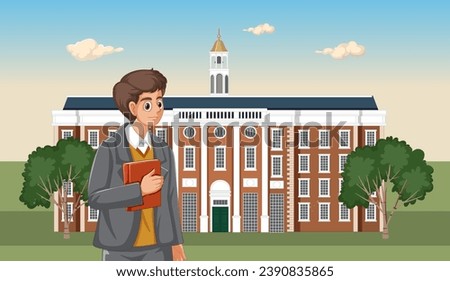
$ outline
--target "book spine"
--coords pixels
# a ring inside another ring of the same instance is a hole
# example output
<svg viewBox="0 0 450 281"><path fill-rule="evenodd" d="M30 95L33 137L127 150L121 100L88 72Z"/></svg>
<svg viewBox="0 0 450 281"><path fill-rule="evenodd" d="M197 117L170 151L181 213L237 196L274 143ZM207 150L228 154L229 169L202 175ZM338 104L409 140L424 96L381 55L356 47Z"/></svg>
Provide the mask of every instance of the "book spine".
<svg viewBox="0 0 450 281"><path fill-rule="evenodd" d="M124 164L123 167L123 176L124 176L123 180L124 184L128 184L129 182L129 173L130 165Z"/></svg>

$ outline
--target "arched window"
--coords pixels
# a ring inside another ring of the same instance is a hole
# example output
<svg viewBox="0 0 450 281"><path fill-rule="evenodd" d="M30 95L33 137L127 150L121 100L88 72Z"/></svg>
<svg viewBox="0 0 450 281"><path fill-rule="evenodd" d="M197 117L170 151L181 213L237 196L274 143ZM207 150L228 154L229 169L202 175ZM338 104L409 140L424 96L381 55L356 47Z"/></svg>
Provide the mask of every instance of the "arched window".
<svg viewBox="0 0 450 281"><path fill-rule="evenodd" d="M214 75L211 75L210 80L212 81L210 83L211 93L214 93L214 83L215 85L214 79Z"/></svg>
<svg viewBox="0 0 450 281"><path fill-rule="evenodd" d="M222 74L218 74L216 78L216 93L223 93L223 76Z"/></svg>
<svg viewBox="0 0 450 281"><path fill-rule="evenodd" d="M217 64L221 64L222 63L222 59L221 56L218 56L217 59Z"/></svg>
<svg viewBox="0 0 450 281"><path fill-rule="evenodd" d="M228 87L229 79L227 74L225 77L225 93L228 93Z"/></svg>

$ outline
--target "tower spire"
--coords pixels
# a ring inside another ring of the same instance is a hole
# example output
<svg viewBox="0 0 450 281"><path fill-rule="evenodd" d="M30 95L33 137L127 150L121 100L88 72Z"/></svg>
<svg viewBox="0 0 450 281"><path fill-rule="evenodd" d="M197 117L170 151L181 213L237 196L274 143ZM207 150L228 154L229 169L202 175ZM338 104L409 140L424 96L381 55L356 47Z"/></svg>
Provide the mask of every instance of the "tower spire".
<svg viewBox="0 0 450 281"><path fill-rule="evenodd" d="M218 34L217 38L220 40L221 39L220 28L218 28Z"/></svg>

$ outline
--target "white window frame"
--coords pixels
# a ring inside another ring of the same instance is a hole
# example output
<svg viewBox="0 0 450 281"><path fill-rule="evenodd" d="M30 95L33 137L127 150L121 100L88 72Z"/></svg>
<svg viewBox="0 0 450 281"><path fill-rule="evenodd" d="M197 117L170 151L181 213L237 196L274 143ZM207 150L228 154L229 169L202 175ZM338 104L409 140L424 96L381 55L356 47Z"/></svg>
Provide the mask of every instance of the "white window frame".
<svg viewBox="0 0 450 281"><path fill-rule="evenodd" d="M271 177L274 178L282 178L283 176L283 156L281 155L272 155L271 158ZM280 175L275 175L274 172L274 160L275 158L279 158L280 160Z"/></svg>
<svg viewBox="0 0 450 281"><path fill-rule="evenodd" d="M98 220L99 214L99 210L97 210L93 208L90 206L88 206L88 222L97 222ZM91 219L91 210L95 210L97 213L97 219Z"/></svg>
<svg viewBox="0 0 450 281"><path fill-rule="evenodd" d="M370 146L375 146L375 145L377 141L377 130L365 130L365 146L369 146L369 144L368 143L368 134L370 133L374 133L374 144Z"/></svg>
<svg viewBox="0 0 450 281"><path fill-rule="evenodd" d="M218 127L215 127L213 131L214 137L218 139L222 139L226 137L227 133L227 131L225 127L221 126L216 126ZM222 136L217 136L217 135L218 130L222 129L223 129L224 135Z"/></svg>
<svg viewBox="0 0 450 281"><path fill-rule="evenodd" d="M347 208L344 203L340 202L339 203L339 222L349 222L350 220L350 209ZM342 207L345 207L347 210L347 219L342 218Z"/></svg>
<svg viewBox="0 0 450 281"><path fill-rule="evenodd" d="M184 128L183 131L183 136L187 139L193 139L195 137L196 133L196 129L192 126L188 126ZM194 133L193 134L190 138L186 133L186 131L189 129L187 128L192 128Z"/></svg>
<svg viewBox="0 0 450 281"><path fill-rule="evenodd" d="M99 141L100 135L100 130L96 129L98 130L88 130L88 144L91 145L92 148L97 149L99 147L100 139ZM91 132L97 134L97 143L96 145L92 145L91 142Z"/></svg>
<svg viewBox="0 0 450 281"><path fill-rule="evenodd" d="M369 203L368 209L367 207L365 210L365 221L368 222L376 222L377 220L377 208L374 203ZM368 211L371 206L373 206L374 210L374 217L373 219L369 219L368 216Z"/></svg>
<svg viewBox="0 0 450 281"><path fill-rule="evenodd" d="M343 182L344 181L343 178L339 178L339 196L341 194Z"/></svg>
<svg viewBox="0 0 450 281"><path fill-rule="evenodd" d="M330 173L330 154L319 154L318 165L319 166L318 169L319 173ZM328 161L327 161L328 163L327 164L328 170L324 171L323 172L321 168L322 160L322 156L327 156Z"/></svg>
<svg viewBox="0 0 450 281"><path fill-rule="evenodd" d="M68 212L68 218L71 214L69 221L72 222L73 222L73 202L68 202L66 203L67 205L65 211L67 212L68 209L67 206L71 206L71 213L70 215ZM64 222L65 220L65 213L61 211L61 222Z"/></svg>
<svg viewBox="0 0 450 281"><path fill-rule="evenodd" d="M183 170L186 171L195 171L195 164L196 160L195 155L195 146L184 146L184 165ZM192 147L193 155L193 167L187 167L187 156L186 158L187 152L186 154L187 149L191 149Z"/></svg>
<svg viewBox="0 0 450 281"><path fill-rule="evenodd" d="M330 196L330 179L328 178L319 178L318 181L318 197L321 198L329 198ZM323 182L327 182L328 187L327 188L327 194L322 194L322 190L321 183Z"/></svg>
<svg viewBox="0 0 450 281"><path fill-rule="evenodd" d="M347 157L346 159L346 163L348 159L348 154L339 154L339 172L341 173L345 170L341 168L343 168L342 157L345 157L343 156ZM345 166L345 163L344 164Z"/></svg>
<svg viewBox="0 0 450 281"><path fill-rule="evenodd" d="M301 173L310 173L310 154L298 154L298 172ZM302 171L301 168L301 158L302 156L306 156L308 160L308 170L306 171Z"/></svg>
<svg viewBox="0 0 450 281"><path fill-rule="evenodd" d="M255 136L256 138L257 132L257 131L255 127L251 126L247 126L244 130L244 135L246 138L253 139ZM247 134L247 130L251 130L249 129L253 129L255 133L255 135L253 136L248 136Z"/></svg>
<svg viewBox="0 0 450 281"><path fill-rule="evenodd" d="M299 202L298 205L298 221L301 222L310 222L310 203L308 202ZM307 206L307 217L309 218L303 219L301 217L301 208L302 204L303 206Z"/></svg>
<svg viewBox="0 0 450 281"><path fill-rule="evenodd" d="M320 202L318 205L318 221L321 222L330 222L330 203L328 202ZM321 214L321 207L323 206L327 206L327 219L322 219Z"/></svg>
<svg viewBox="0 0 450 281"><path fill-rule="evenodd" d="M73 129L64 129L62 130L61 131L61 139L66 139L70 137L73 137ZM66 138L64 136L65 133L70 133L70 136Z"/></svg>
<svg viewBox="0 0 450 281"><path fill-rule="evenodd" d="M257 153L256 146L244 146L244 154L245 158L244 159L245 165L244 170L247 171L256 171L256 166L257 162L256 161L257 158L256 151ZM247 149L253 149L254 153L254 167L248 167Z"/></svg>
<svg viewBox="0 0 450 281"><path fill-rule="evenodd" d="M350 141L351 137L350 130L339 130L339 148L343 149L347 149L351 148ZM343 146L341 143L341 137L342 139L341 133L342 133L345 132L348 134L347 146Z"/></svg>
<svg viewBox="0 0 450 281"><path fill-rule="evenodd" d="M164 136L162 140L167 143L168 141L168 133L167 128L156 128L156 134L159 138L159 133L162 132L163 132Z"/></svg>
<svg viewBox="0 0 450 281"><path fill-rule="evenodd" d="M331 139L331 135L330 130L326 129L327 130L318 130L319 136L319 148L324 149L329 149L330 147ZM322 146L322 133L325 132L326 132L328 136L328 145L326 146Z"/></svg>
<svg viewBox="0 0 450 281"><path fill-rule="evenodd" d="M65 184L70 183L70 185L68 187L67 198L73 198L73 183L71 180L70 182L64 181L63 183L63 187L62 192L63 192L62 196L65 196Z"/></svg>
<svg viewBox="0 0 450 281"><path fill-rule="evenodd" d="M371 197L376 198L377 196L377 195L376 191L375 191L371 193Z"/></svg>
<svg viewBox="0 0 450 281"><path fill-rule="evenodd" d="M306 149L310 148L310 130L308 129L302 129L298 130L298 137L299 139L298 148L302 149ZM302 133L306 133L307 135L307 144L305 145L302 144Z"/></svg>
<svg viewBox="0 0 450 281"><path fill-rule="evenodd" d="M117 131L117 129L113 129L109 128L108 131L108 137L112 137L112 134L110 133L116 133Z"/></svg>
<svg viewBox="0 0 450 281"><path fill-rule="evenodd" d="M281 128L271 128L271 150L276 151L281 151L283 148L283 129ZM274 144L274 132L276 131L280 132L280 145L279 147L275 147Z"/></svg>
<svg viewBox="0 0 450 281"><path fill-rule="evenodd" d="M226 146L221 145L219 146L215 146L214 149L214 170L217 171L226 171ZM223 149L223 167L218 167L217 157L217 153L218 149Z"/></svg>
<svg viewBox="0 0 450 281"><path fill-rule="evenodd" d="M301 198L309 198L310 196L310 179L308 178L299 178L298 181L298 197ZM307 193L306 195L302 195L301 192L301 182L303 181L307 182Z"/></svg>

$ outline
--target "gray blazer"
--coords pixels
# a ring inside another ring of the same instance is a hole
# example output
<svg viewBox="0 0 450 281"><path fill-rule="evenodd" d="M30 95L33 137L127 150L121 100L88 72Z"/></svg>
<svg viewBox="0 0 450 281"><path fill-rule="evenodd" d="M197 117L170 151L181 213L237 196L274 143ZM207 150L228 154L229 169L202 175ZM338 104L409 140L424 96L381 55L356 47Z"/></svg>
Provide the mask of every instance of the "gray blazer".
<svg viewBox="0 0 450 281"><path fill-rule="evenodd" d="M125 124L119 128L115 135L104 141L97 150L90 176L88 189L90 206L100 211L97 227L93 243L98 248L115 251L131 251L137 235L141 217L141 211L127 212L126 207L142 204L142 197L139 183L123 185L122 163L133 161L130 153L128 140L125 134ZM176 166L172 150L159 138L152 134L152 147L154 151L154 157L161 161L161 172L164 177L164 182L161 195L161 206L154 209L154 218L157 244L160 246L182 244L183 242L179 214L177 191Z"/></svg>

